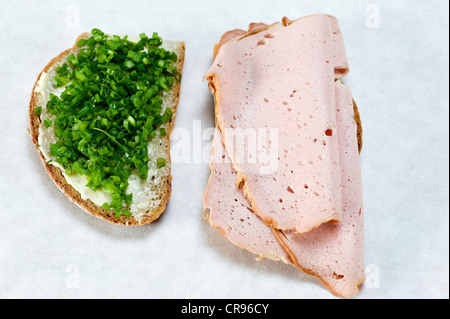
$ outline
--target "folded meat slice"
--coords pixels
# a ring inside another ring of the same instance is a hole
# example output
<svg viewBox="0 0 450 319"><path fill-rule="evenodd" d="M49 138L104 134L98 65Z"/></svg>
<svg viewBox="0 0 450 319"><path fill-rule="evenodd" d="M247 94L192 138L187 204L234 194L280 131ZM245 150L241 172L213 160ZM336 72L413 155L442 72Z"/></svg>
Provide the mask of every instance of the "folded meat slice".
<svg viewBox="0 0 450 319"><path fill-rule="evenodd" d="M362 185L358 151L359 147L358 135L353 104L350 90L339 81L335 83L337 107L337 134L339 142L339 155L342 168L339 172L342 185L343 214L341 223L323 225L306 233L298 234L293 231L282 231L266 226L262 220L252 212L251 203L235 185L236 174L222 142L220 130L216 130L212 147L211 168L211 176L204 196L205 212L209 210L209 213L204 215L214 227L221 229L222 233L238 246L259 255L293 264L303 271L316 276L336 295L349 298L358 293L358 285L364 281L363 220Z"/></svg>
<svg viewBox="0 0 450 319"><path fill-rule="evenodd" d="M225 151L220 130L216 128L213 140L210 167L211 173L204 196L204 210L203 215L205 219L209 221L212 226L218 229L234 244L255 254L259 255L259 258L265 257L274 260L281 260L287 263L291 263L291 259L288 253L274 236L270 227L265 226L261 219L253 212L248 201L245 197L242 191L235 187L234 183L236 178L236 174Z"/></svg>
<svg viewBox="0 0 450 319"><path fill-rule="evenodd" d="M266 27L259 23L246 33L235 30L221 41L212 66L205 76L208 80L215 97L217 126L221 129L224 146L236 172L236 184L241 186L254 211L266 224L282 230L293 230L300 233L308 231L326 222L339 222L342 218L342 202L340 186L340 168L338 150L334 80L349 71L343 41L335 18L327 15L314 15L294 21L284 20ZM275 133L270 135L270 139L260 138L260 131L265 129Z"/></svg>
<svg viewBox="0 0 450 319"><path fill-rule="evenodd" d="M326 224L304 234L297 234L291 231L284 232L275 230L274 233L290 254L295 264L304 271L318 276L335 294L346 297L351 297L358 293L358 285L365 280L364 263L364 231L362 181L358 147L358 126L355 120L354 106L350 89L337 80L336 85L337 116L338 124L337 130L341 168L341 172L343 207L343 217L341 223L332 225Z"/></svg>

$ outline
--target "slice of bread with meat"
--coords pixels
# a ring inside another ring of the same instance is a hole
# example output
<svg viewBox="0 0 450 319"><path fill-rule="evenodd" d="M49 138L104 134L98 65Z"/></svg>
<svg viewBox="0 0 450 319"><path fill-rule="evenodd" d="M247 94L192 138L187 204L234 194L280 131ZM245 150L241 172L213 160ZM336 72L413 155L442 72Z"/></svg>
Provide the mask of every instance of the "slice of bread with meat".
<svg viewBox="0 0 450 319"><path fill-rule="evenodd" d="M80 48L77 44L80 39L88 39L92 34L83 32L76 40L74 46L64 51L50 61L38 76L32 91L29 107L30 135L48 174L60 190L71 200L85 211L97 217L114 224L129 226L148 224L157 219L164 211L171 195L171 189L170 136L174 123L180 96L181 81L174 81L172 86L168 92L163 92L161 96L163 100L163 109L168 108L172 110L172 118L162 126L166 132L166 136L158 135L147 142L149 157L164 158L167 164L163 167L158 167L155 160L147 162L149 167L147 181L135 181L134 185L139 185L140 193L137 200L134 195L132 204L137 211L135 214L131 209L131 215L116 214L113 209L102 208L101 195L99 200L94 200L92 195L98 195L81 183L79 177L69 179L62 166L52 160L49 149L50 143L55 141L54 130L50 129L44 129L44 110L50 94L57 94L57 88L53 87L52 83L56 73L56 68L66 62L67 57L72 54L76 55L80 52ZM184 62L185 44L181 41L163 41L161 47L176 54L178 58L174 65L181 76ZM35 111L37 107L42 108L42 113Z"/></svg>

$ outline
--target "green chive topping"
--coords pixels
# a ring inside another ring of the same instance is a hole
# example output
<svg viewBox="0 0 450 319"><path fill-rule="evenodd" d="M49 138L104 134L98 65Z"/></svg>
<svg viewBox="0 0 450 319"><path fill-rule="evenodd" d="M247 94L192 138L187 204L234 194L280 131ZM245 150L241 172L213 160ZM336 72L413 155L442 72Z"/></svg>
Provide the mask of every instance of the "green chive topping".
<svg viewBox="0 0 450 319"><path fill-rule="evenodd" d="M75 174L86 175L88 182L87 187L93 190L102 190L110 193L113 200L110 204L105 203L101 206L107 210L114 209L117 216L131 216L129 205L132 199L132 194L127 194L128 178L134 171L142 179L147 179L149 161L147 143L158 134L164 136L168 133L160 126L170 121L173 115L170 108L163 109L162 92L169 91L175 81L180 81L181 76L174 65L178 58L176 54L161 48L162 40L156 32L150 37L143 33L139 35L139 42L135 43L118 36L109 37L97 29L93 29L91 38L79 40L77 44L80 48L78 55L70 54L64 63L57 68L53 83L53 87L65 87L59 98L51 93L45 110L52 116L53 121L46 117L42 121L47 128L53 125L57 141L50 144L50 152L56 162L60 163L68 175ZM166 165L165 159L157 158L156 165L160 168ZM35 114L41 114L43 107L35 107Z"/></svg>
<svg viewBox="0 0 450 319"><path fill-rule="evenodd" d="M44 124L47 128L51 126L52 125L52 121L48 118L46 117L43 122Z"/></svg>
<svg viewBox="0 0 450 319"><path fill-rule="evenodd" d="M164 167L166 164L166 160L163 158L159 158L155 161L157 162L157 167L160 168Z"/></svg>
<svg viewBox="0 0 450 319"><path fill-rule="evenodd" d="M34 109L34 114L39 115L42 113L42 106L39 106Z"/></svg>

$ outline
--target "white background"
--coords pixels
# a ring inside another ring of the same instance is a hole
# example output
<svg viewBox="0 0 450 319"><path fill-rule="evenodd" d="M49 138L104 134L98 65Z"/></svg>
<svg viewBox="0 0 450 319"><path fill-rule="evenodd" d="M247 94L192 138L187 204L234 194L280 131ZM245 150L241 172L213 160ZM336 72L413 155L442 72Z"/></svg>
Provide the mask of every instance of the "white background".
<svg viewBox="0 0 450 319"><path fill-rule="evenodd" d="M449 50L449 4L447 0L423 1L323 1L211 1L187 0L171 1L8 1L0 0L0 210L0 298L336 298L316 279L303 274L292 266L267 260L256 262L253 255L232 245L202 218L202 198L209 174L208 160L198 161L198 151L209 152L209 140L194 134L196 125L201 124L201 131L214 126L212 97L202 77L211 64L213 45L226 30L246 27L251 22L275 22L286 16L291 19L313 13L327 13L337 16L344 35L351 71L344 81L350 86L361 113L364 132L364 148L361 156L364 184L365 212L365 258L368 278L357 298L449 298ZM96 27L108 33L136 35L156 31L165 39L184 40L187 46L180 103L175 128L190 131L190 139L184 141L191 151L190 159L173 163L173 194L167 209L160 219L148 226L128 228L108 224L85 213L65 197L48 177L28 135L28 106L31 90L38 74L50 59L72 45L77 35Z"/></svg>

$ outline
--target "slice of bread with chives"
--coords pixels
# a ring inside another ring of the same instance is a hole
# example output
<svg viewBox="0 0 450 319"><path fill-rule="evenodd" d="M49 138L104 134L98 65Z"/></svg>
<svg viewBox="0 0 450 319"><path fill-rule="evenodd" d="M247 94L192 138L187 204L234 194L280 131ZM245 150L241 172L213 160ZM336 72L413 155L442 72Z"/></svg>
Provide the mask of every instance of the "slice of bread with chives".
<svg viewBox="0 0 450 319"><path fill-rule="evenodd" d="M162 100L162 111L170 108L172 117L157 127L157 134L147 139L148 159L148 166L144 168L147 178L143 179L135 169L129 174L127 192L132 193L132 199L123 205L123 211L113 210L107 203L113 200L110 192L106 191L104 187L87 187L88 176L66 169L59 159L59 163L55 157L52 149L58 141L55 125L55 115L45 107L53 95L60 96L65 86L57 87L53 84L58 74L58 68L72 58L77 56L84 47L79 45L85 44L88 39L94 37L89 33L83 33L77 38L73 47L64 51L50 61L38 76L33 88L29 108L30 135L48 174L61 191L71 200L85 211L97 217L114 224L129 226L148 224L157 219L164 211L171 195L171 184L170 137L177 111L180 96L181 78L185 53L185 44L181 41L162 41L161 48L176 54L177 58L173 64L179 77L171 85L158 93ZM137 43L141 38L124 39ZM135 124L135 119L131 118L132 122L124 121L124 124ZM115 138L102 130L96 129L106 134L115 142ZM107 118L102 124L108 123ZM102 150L109 149L103 146ZM114 36L117 40L121 38Z"/></svg>

